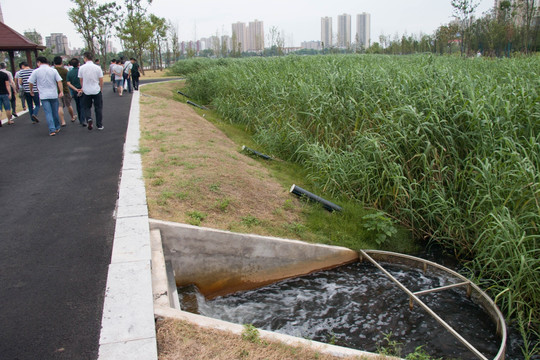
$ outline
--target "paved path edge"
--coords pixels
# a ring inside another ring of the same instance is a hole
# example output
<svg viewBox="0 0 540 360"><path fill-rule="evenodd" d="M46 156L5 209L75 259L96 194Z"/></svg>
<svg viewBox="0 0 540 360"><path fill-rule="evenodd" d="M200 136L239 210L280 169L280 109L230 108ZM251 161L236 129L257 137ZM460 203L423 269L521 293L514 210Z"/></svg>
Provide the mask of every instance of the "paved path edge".
<svg viewBox="0 0 540 360"><path fill-rule="evenodd" d="M150 232L141 157L139 151L140 128L139 124L140 116L140 93L137 91L133 93L124 150L124 157L119 186L119 191L116 209L116 223L111 260L109 267L103 310L99 347L99 360L138 360L158 360L152 290Z"/></svg>

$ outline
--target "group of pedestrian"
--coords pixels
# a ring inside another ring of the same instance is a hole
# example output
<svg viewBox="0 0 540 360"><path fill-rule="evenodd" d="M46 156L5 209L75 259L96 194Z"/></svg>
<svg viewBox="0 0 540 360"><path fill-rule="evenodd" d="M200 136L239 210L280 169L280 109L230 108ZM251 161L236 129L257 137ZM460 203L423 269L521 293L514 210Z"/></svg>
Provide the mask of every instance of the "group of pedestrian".
<svg viewBox="0 0 540 360"><path fill-rule="evenodd" d="M3 108L5 110L8 121L8 125L13 125L12 116L18 117L15 111L16 97L16 88L14 84L13 76L10 72L6 70L6 66L5 63L0 63L0 112ZM2 126L1 121L0 126Z"/></svg>
<svg viewBox="0 0 540 360"><path fill-rule="evenodd" d="M117 92L121 97L125 89L130 93L134 90L138 90L140 74L139 69L139 65L135 59L131 58L125 61L121 58L122 59L115 59L111 60L111 63L109 68L113 90L113 92Z"/></svg>
<svg viewBox="0 0 540 360"><path fill-rule="evenodd" d="M15 111L16 95L19 92L24 110L28 106L29 111L33 124L39 123L38 114L41 106L44 111L50 136L56 136L60 131L61 127L66 126L64 118L64 108L67 108L73 123L78 118L80 124L92 130L95 124L98 130L103 130L102 115L103 101L102 97L103 81L103 72L100 66L95 64L91 53L87 51L84 55L84 65L80 66L79 60L75 57L69 62L70 70L63 66L61 57L55 57L53 61L54 67L50 66L46 57L41 56L37 57L37 69L31 69L26 62L19 63L20 69L16 74L15 82L9 71L5 70L5 64L0 63L0 111L5 110L9 125L13 125L12 116L17 116ZM75 102L77 114L75 114L71 103L73 98ZM91 118L92 110L94 106L95 119Z"/></svg>

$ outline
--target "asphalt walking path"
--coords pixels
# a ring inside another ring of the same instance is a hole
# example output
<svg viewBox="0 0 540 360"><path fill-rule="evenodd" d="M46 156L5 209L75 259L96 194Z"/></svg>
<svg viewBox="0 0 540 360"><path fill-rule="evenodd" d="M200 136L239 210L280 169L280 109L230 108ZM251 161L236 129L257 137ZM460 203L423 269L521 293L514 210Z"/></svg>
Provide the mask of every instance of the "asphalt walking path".
<svg viewBox="0 0 540 360"><path fill-rule="evenodd" d="M39 110L40 124L32 124L28 112L15 119L15 125L4 124L0 131L0 359L97 359L98 353L103 305L115 227L114 213L118 196L118 186L132 95L125 91L123 98L112 92L111 84L107 81L103 93L103 131L85 129L76 120L73 124L65 108L66 126L54 137L49 137L44 112Z"/></svg>

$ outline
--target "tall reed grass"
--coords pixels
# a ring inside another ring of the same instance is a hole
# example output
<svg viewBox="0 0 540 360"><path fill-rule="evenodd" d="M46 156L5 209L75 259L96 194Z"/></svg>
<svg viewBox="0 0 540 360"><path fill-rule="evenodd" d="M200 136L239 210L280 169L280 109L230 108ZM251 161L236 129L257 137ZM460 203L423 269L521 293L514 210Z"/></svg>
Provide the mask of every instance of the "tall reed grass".
<svg viewBox="0 0 540 360"><path fill-rule="evenodd" d="M540 318L540 249L539 244L540 208L540 57L490 60L424 56L399 57L350 55L338 56L259 58L213 62L200 71L188 72L188 91L199 100L212 105L226 120L247 125L259 143L274 154L303 164L309 171L311 179L329 194L351 198L392 214L417 235L440 243L464 260L478 282L486 286L510 319L518 319L530 347L538 337ZM527 354L538 353L539 348L528 348Z"/></svg>

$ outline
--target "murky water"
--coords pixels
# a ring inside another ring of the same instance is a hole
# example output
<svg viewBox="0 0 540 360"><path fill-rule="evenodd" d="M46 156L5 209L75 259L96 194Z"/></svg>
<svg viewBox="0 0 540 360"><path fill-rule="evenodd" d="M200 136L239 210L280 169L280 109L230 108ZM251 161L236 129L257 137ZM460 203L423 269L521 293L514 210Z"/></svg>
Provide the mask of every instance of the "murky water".
<svg viewBox="0 0 540 360"><path fill-rule="evenodd" d="M370 263L355 263L332 270L319 272L308 276L287 280L259 289L235 294L206 301L201 294L194 295L179 289L183 309L211 317L239 324L252 324L259 328L363 350L377 352L379 346L387 346L385 339L391 333L391 339L401 344L403 357L421 345L430 355L447 359L476 359L476 357L422 309L417 305L410 311L408 296ZM494 324L482 308L467 298L464 289L458 288L421 296L423 301L490 360L495 356L499 348L499 341ZM384 264L384 267L411 290L415 291L447 285L458 281L438 274L425 274L421 271L392 264ZM188 299L195 300L196 307Z"/></svg>

